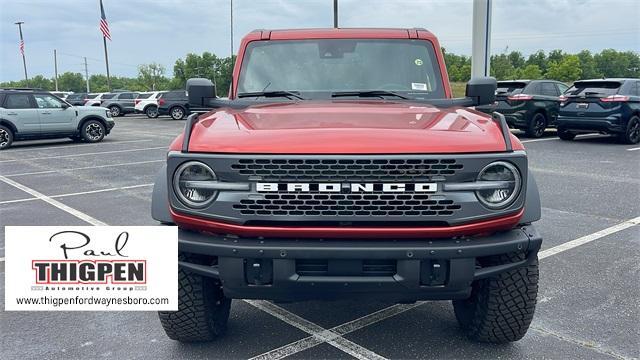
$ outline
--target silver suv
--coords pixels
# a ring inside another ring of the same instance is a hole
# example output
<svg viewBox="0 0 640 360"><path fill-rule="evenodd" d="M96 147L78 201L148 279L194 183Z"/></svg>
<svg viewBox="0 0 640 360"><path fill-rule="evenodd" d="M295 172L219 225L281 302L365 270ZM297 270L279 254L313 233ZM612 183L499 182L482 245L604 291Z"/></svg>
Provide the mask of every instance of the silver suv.
<svg viewBox="0 0 640 360"><path fill-rule="evenodd" d="M107 109L99 107L73 106L48 92L40 90L8 89L0 89L0 150L8 148L14 140L69 137L77 141L94 142L102 141L105 135L109 134L115 123Z"/></svg>
<svg viewBox="0 0 640 360"><path fill-rule="evenodd" d="M108 109L113 117L123 116L126 114L135 112L135 100L138 96L139 93L135 92L117 92L119 93L107 94L101 97L101 106Z"/></svg>

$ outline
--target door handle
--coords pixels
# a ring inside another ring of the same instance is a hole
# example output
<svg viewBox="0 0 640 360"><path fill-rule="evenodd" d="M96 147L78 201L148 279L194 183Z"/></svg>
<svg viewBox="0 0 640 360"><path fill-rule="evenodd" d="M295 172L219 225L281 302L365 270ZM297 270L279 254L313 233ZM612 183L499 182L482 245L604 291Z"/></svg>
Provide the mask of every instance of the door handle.
<svg viewBox="0 0 640 360"><path fill-rule="evenodd" d="M9 113L6 114L8 115L19 115L17 113L11 112Z"/></svg>
<svg viewBox="0 0 640 360"><path fill-rule="evenodd" d="M46 115L51 114L51 112L41 112L41 114Z"/></svg>

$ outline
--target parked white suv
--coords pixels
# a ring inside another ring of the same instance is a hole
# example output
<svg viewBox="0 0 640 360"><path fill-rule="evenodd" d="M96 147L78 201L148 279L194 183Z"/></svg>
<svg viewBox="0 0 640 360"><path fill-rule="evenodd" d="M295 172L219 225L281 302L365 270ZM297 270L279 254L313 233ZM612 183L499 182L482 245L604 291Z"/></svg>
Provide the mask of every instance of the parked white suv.
<svg viewBox="0 0 640 360"><path fill-rule="evenodd" d="M158 99L162 93L166 93L166 91L159 91L155 92L150 92L140 93L135 100L135 113L142 113L146 114L150 118L154 118L158 117Z"/></svg>
<svg viewBox="0 0 640 360"><path fill-rule="evenodd" d="M113 96L115 94L109 93L91 93L93 94L89 94L85 100L85 102L84 106L100 106L102 101L107 99Z"/></svg>

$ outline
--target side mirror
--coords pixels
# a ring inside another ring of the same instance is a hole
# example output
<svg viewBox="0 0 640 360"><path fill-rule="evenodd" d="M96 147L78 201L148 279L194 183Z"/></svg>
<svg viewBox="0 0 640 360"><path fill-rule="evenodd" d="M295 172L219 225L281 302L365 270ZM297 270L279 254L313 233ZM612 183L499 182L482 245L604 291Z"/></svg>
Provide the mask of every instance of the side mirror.
<svg viewBox="0 0 640 360"><path fill-rule="evenodd" d="M473 103L471 106L487 105L495 103L495 92L497 88L497 82L495 78L491 77L477 77L473 78L467 83L466 88L465 97L472 99Z"/></svg>
<svg viewBox="0 0 640 360"><path fill-rule="evenodd" d="M193 107L199 108L208 106L209 100L217 97L215 84L208 79L202 78L192 78L187 80L186 87L189 105Z"/></svg>
<svg viewBox="0 0 640 360"><path fill-rule="evenodd" d="M71 107L71 105L65 102L63 102L61 106L63 108L61 109L66 109L70 107Z"/></svg>

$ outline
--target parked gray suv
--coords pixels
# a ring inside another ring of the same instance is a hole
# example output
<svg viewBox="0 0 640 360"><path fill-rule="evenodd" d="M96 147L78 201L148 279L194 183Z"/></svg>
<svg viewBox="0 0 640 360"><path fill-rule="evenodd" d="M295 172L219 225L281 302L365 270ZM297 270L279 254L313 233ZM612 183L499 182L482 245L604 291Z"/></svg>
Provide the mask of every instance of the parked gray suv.
<svg viewBox="0 0 640 360"><path fill-rule="evenodd" d="M94 142L102 141L105 135L109 134L115 123L107 109L99 107L74 106L48 92L40 90L26 90L0 89L0 150L8 148L14 140L19 140L43 138L56 138L69 137L77 141Z"/></svg>
<svg viewBox="0 0 640 360"><path fill-rule="evenodd" d="M123 116L126 114L135 112L135 99L138 97L139 93L135 92L119 92L117 93L111 94L107 97L103 97L103 99L100 106L108 109L113 117Z"/></svg>

